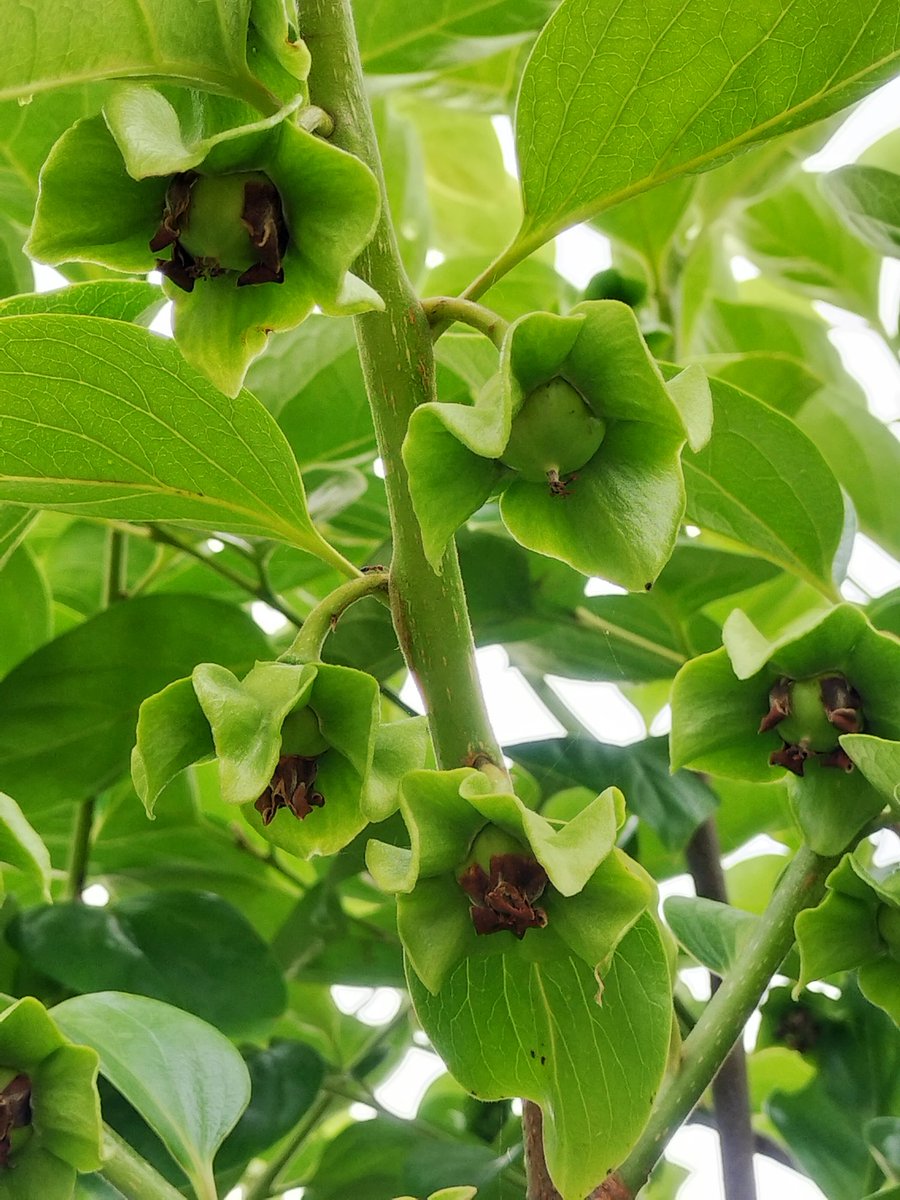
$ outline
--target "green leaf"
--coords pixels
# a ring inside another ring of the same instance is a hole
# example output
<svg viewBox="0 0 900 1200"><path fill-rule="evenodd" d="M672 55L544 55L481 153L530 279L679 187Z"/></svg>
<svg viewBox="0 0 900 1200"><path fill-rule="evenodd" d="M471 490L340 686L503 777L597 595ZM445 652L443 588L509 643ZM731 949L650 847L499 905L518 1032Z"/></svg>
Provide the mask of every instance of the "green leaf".
<svg viewBox="0 0 900 1200"><path fill-rule="evenodd" d="M47 804L76 801L107 787L127 771L138 707L142 700L189 672L200 658L221 658L239 668L267 651L266 640L251 618L233 607L204 597L174 595L140 598L118 604L44 646L0 682L0 787L27 800L28 812ZM48 682L52 678L52 719L48 719Z"/></svg>
<svg viewBox="0 0 900 1200"><path fill-rule="evenodd" d="M875 1119L869 1122L866 1128L866 1136L874 1157L890 1182L900 1182L900 1117L889 1116Z"/></svg>
<svg viewBox="0 0 900 1200"><path fill-rule="evenodd" d="M900 526L896 508L877 481L897 477L900 472L900 444L889 428L866 410L848 406L845 396L826 388L804 404L798 418L798 424L817 446L839 481L851 497L862 529L895 557L900 556Z"/></svg>
<svg viewBox="0 0 900 1200"><path fill-rule="evenodd" d="M900 964L892 957L886 957L867 963L859 968L858 977L860 990L871 1003L883 1009L889 1015L896 1025L900 1026Z"/></svg>
<svg viewBox="0 0 900 1200"><path fill-rule="evenodd" d="M0 302L0 317L25 316L49 313L98 317L127 322L138 322L142 316L150 314L165 301L157 285L131 280L100 280L73 284L53 291L15 296Z"/></svg>
<svg viewBox="0 0 900 1200"><path fill-rule="evenodd" d="M796 1051L782 1046L767 1046L752 1053L747 1059L751 1104L754 1112L762 1112L769 1096L776 1091L790 1093L801 1091L815 1076L815 1068Z"/></svg>
<svg viewBox="0 0 900 1200"><path fill-rule="evenodd" d="M735 231L748 247L748 256L764 266L767 279L785 281L792 289L877 319L880 259L842 226L822 197L815 176L800 172L786 186L741 213Z"/></svg>
<svg viewBox="0 0 900 1200"><path fill-rule="evenodd" d="M755 142L811 123L854 102L893 76L900 42L888 0L843 7L823 32L818 0L799 0L788 8L779 5L749 14L735 9L729 0L665 0L648 9L643 0L564 0L541 34L525 70L517 108L517 140L526 214L518 245L533 247L560 231L670 178L707 168Z"/></svg>
<svg viewBox="0 0 900 1200"><path fill-rule="evenodd" d="M355 0L354 13L364 70L373 74L407 74L450 67L494 54L505 47L519 44L539 29L553 10L555 0L474 0L462 10L448 0L425 0L412 11L404 0Z"/></svg>
<svg viewBox="0 0 900 1200"><path fill-rule="evenodd" d="M841 742L861 773L885 798L887 802L895 806L900 800L900 742L887 740L866 734L842 735Z"/></svg>
<svg viewBox="0 0 900 1200"><path fill-rule="evenodd" d="M31 908L19 915L9 935L24 958L45 975L78 992L127 991L150 996L186 1010L232 1035L250 1033L281 1015L287 1001L282 976L268 948L243 915L220 898L209 893L174 890L131 896L103 909L74 903Z"/></svg>
<svg viewBox="0 0 900 1200"><path fill-rule="evenodd" d="M0 504L0 569L6 564L36 516L36 512L16 505Z"/></svg>
<svg viewBox="0 0 900 1200"><path fill-rule="evenodd" d="M238 1052L223 1035L196 1017L150 998L114 992L100 992L67 1000L53 1009L53 1016L69 1037L93 1047L100 1056L100 1071L144 1117L191 1180L199 1200L214 1200L217 1194L212 1171L212 1158L250 1100L249 1073Z"/></svg>
<svg viewBox="0 0 900 1200"><path fill-rule="evenodd" d="M266 110L276 106L271 95L251 73L247 64L247 39L251 0L218 0L192 14L191 23L185 23L183 10L170 0L154 5L152 27L139 0L124 0L112 13L96 0L63 13L48 0L37 0L27 19L9 27L0 81L0 99L23 98L54 88L68 88L93 81L115 78L169 76L186 85L241 96Z"/></svg>
<svg viewBox="0 0 900 1200"><path fill-rule="evenodd" d="M176 681L144 701L139 708L134 747L131 758L131 770L136 792L144 805L148 816L153 818L156 801L174 779L189 766L214 756L215 748L209 724L198 703L192 680L185 678Z"/></svg>
<svg viewBox="0 0 900 1200"><path fill-rule="evenodd" d="M885 954L885 944L879 933L877 918L879 903L877 895L857 876L849 859L844 858L827 879L828 893L817 907L803 911L796 919L795 927L802 968L798 989L811 981L824 978L834 973L854 969Z"/></svg>
<svg viewBox="0 0 900 1200"><path fill-rule="evenodd" d="M51 863L47 849L40 837L27 821L18 805L7 795L0 793L0 863L13 867L30 877L38 883L44 899L50 900Z"/></svg>
<svg viewBox="0 0 900 1200"><path fill-rule="evenodd" d="M823 178L821 185L825 195L845 223L854 234L879 254L888 257L900 257L900 175L874 166L851 165L830 173Z"/></svg>
<svg viewBox="0 0 900 1200"><path fill-rule="evenodd" d="M255 399L244 391L230 401L184 363L173 343L123 323L100 318L41 315L0 320L0 359L8 365L0 390L0 499L87 515L211 527L240 534L275 538L316 554L336 566L344 561L316 532L307 514L301 481L289 449L272 420Z"/></svg>
<svg viewBox="0 0 900 1200"><path fill-rule="evenodd" d="M726 383L711 379L715 415L712 436L706 447L698 452L684 451L683 460L689 518L704 528L753 551L820 588L830 588L832 564L843 530L844 508L840 490L828 466L812 442L786 417Z"/></svg>
<svg viewBox="0 0 900 1200"><path fill-rule="evenodd" d="M681 849L697 826L715 810L715 796L696 774L685 772L670 774L668 747L666 738L648 739L633 746L622 748L604 744L588 737L569 737L564 739L550 739L506 748L507 753L536 776L547 790L554 791L576 785L584 786L595 794L604 787L617 786L624 793L629 810L635 813L657 833L667 848ZM551 798L543 812L549 818L565 815L556 810Z"/></svg>
<svg viewBox="0 0 900 1200"><path fill-rule="evenodd" d="M462 1085L482 1100L521 1096L541 1104L544 1115L545 1148L550 1173L564 1200L582 1200L626 1154L644 1125L664 1068L671 1026L668 970L660 936L651 918L645 916L621 942L603 979L602 1004L597 1003L597 982L591 970L578 959L564 957L530 963L520 956L500 955L462 962L435 997L409 972L409 984L419 1018L435 1047ZM498 997L505 1012L502 1022L497 1021Z"/></svg>
<svg viewBox="0 0 900 1200"><path fill-rule="evenodd" d="M257 799L271 780L281 749L281 727L287 714L297 706L306 707L316 674L315 667L276 662L257 663L249 674L241 681L225 668L213 663L201 663L193 673L193 686L201 708L210 726L215 746L223 798L228 803L242 804Z"/></svg>
<svg viewBox="0 0 900 1200"><path fill-rule="evenodd" d="M421 138L425 185L431 217L430 246L437 248L448 258L479 256L485 261L507 242L510 229L518 225L522 213L517 184L505 169L498 140L489 115L425 103L418 97L401 110L408 113Z"/></svg>
<svg viewBox="0 0 900 1200"><path fill-rule="evenodd" d="M215 1168L217 1173L244 1166L254 1157L261 1154L292 1130L317 1097L325 1074L325 1063L311 1047L302 1042L278 1039L265 1048L253 1050L245 1056L251 1082L250 1103L216 1155Z"/></svg>
<svg viewBox="0 0 900 1200"><path fill-rule="evenodd" d="M829 340L827 323L810 311L806 313L763 304L735 303L716 298L706 303L692 331L691 350L713 375L723 378L790 416L794 416L814 390L830 385L838 389L855 411L865 411L866 403L864 392L845 370L838 352ZM792 377L794 390L791 395L784 391ZM755 367L760 364L761 378L756 377Z"/></svg>
<svg viewBox="0 0 900 1200"><path fill-rule="evenodd" d="M680 943L699 963L720 976L724 976L740 958L747 940L753 933L759 920L752 914L726 904L700 897L671 896L663 905L666 921Z"/></svg>
<svg viewBox="0 0 900 1200"><path fill-rule="evenodd" d="M20 545L0 569L0 626L3 630L3 637L0 643L0 676L7 674L9 670L49 639L51 632L51 599L46 579L26 545Z"/></svg>
<svg viewBox="0 0 900 1200"><path fill-rule="evenodd" d="M477 1185L478 1200L504 1200L510 1194L511 1182L502 1175L510 1160L510 1153L499 1154L482 1143L445 1138L436 1143L433 1136L425 1136L410 1122L380 1117L370 1121L352 1123L328 1143L304 1195L311 1200L380 1200L403 1193L408 1196L423 1197L439 1186L439 1200L470 1200L473 1188L443 1187L463 1177Z"/></svg>
<svg viewBox="0 0 900 1200"><path fill-rule="evenodd" d="M33 274L31 262L24 253L23 248L24 235L20 229L6 220L0 220L0 297L6 297L28 291L33 285Z"/></svg>

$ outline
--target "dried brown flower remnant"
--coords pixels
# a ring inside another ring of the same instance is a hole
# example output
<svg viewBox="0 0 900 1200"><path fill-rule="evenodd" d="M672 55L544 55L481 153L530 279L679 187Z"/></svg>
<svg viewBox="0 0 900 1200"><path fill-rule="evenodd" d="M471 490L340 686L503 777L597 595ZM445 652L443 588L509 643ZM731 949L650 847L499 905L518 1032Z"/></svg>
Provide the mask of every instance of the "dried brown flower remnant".
<svg viewBox="0 0 900 1200"><path fill-rule="evenodd" d="M10 1166L11 1142L11 1134L14 1129L25 1127L31 1123L31 1079L25 1074L19 1074L12 1079L0 1093L0 1167L6 1168Z"/></svg>
<svg viewBox="0 0 900 1200"><path fill-rule="evenodd" d="M203 176L192 170L174 175L166 193L162 219L148 246L155 253L172 246L171 258L156 261L159 271L183 291L191 292L197 279L207 279L239 271L235 286L284 282L282 261L289 239L279 192L269 179L258 172L219 176Z"/></svg>
<svg viewBox="0 0 900 1200"><path fill-rule="evenodd" d="M269 825L281 808L288 808L298 820L302 820L310 814L315 807L321 808L325 803L324 795L314 789L318 768L318 758L295 755L281 755L271 781L254 806L261 816L265 826Z"/></svg>
<svg viewBox="0 0 900 1200"><path fill-rule="evenodd" d="M784 745L770 754L769 764L783 767L799 777L803 777L805 764L810 758L817 758L821 766L850 771L854 766L838 741L840 734L861 732L864 726L861 696L843 675L832 673L807 679L795 680L785 677L778 679L769 692L769 710L760 722L759 733L765 733L777 727Z"/></svg>
<svg viewBox="0 0 900 1200"><path fill-rule="evenodd" d="M472 921L478 935L508 930L521 940L528 928L544 928L547 923L546 911L534 905L547 886L548 878L543 866L525 855L510 853L491 856L489 875L478 862L470 865L459 879L460 885L474 902L471 908Z"/></svg>
<svg viewBox="0 0 900 1200"><path fill-rule="evenodd" d="M790 715L790 680L786 678L780 678L769 692L769 701L770 707L768 712L761 721L758 732L762 733L769 731Z"/></svg>

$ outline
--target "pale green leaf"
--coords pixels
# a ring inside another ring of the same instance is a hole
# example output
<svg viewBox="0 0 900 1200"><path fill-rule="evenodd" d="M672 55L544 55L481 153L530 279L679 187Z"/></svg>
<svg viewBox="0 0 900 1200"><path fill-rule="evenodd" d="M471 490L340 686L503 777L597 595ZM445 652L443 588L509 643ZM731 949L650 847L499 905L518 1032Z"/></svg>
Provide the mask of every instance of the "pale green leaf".
<svg viewBox="0 0 900 1200"><path fill-rule="evenodd" d="M99 1053L101 1072L141 1114L194 1185L198 1200L214 1200L217 1194L211 1165L216 1152L250 1100L250 1077L241 1055L223 1034L191 1014L151 998L117 992L97 992L68 1000L52 1009L53 1016L64 1033L77 1043L89 1045Z"/></svg>
<svg viewBox="0 0 900 1200"><path fill-rule="evenodd" d="M517 45L539 29L553 10L555 0L471 0L462 8L452 0L423 0L411 7L407 0L356 0L353 6L363 66L371 74L411 74L451 67L494 54L504 48Z"/></svg>
<svg viewBox="0 0 900 1200"><path fill-rule="evenodd" d="M862 530L896 557L900 557L900 513L888 487L882 486L880 482L900 478L900 444L889 428L866 410L848 405L844 396L830 389L820 392L805 404L798 417L798 424L817 446L838 480L851 496Z"/></svg>
<svg viewBox="0 0 900 1200"><path fill-rule="evenodd" d="M45 899L49 901L50 895L51 866L49 854L42 840L25 818L15 800L0 792L0 862L16 868L37 881Z"/></svg>
<svg viewBox="0 0 900 1200"><path fill-rule="evenodd" d="M815 122L862 97L893 76L900 48L900 33L892 0L856 0L830 9L825 22L819 0L780 0L749 7L727 0L629 0L564 0L539 37L523 77L517 112L517 141L526 213L519 244L535 246L567 226L589 219L623 200L684 173L703 170L760 140Z"/></svg>
<svg viewBox="0 0 900 1200"><path fill-rule="evenodd" d="M683 453L688 518L708 530L751 550L820 588L830 586L832 563L841 537L845 509L838 484L817 448L789 419L741 391L712 378L715 417L712 436L706 447L697 453Z"/></svg>
<svg viewBox="0 0 900 1200"><path fill-rule="evenodd" d="M289 449L271 417L247 391L230 400L184 363L173 344L142 329L97 317L36 316L5 318L0 326L0 499L92 516L206 527L282 540L340 565L344 560L316 533L307 513L301 479Z"/></svg>
<svg viewBox="0 0 900 1200"><path fill-rule="evenodd" d="M822 184L825 194L846 224L856 235L879 254L890 257L900 257L900 175L872 166L854 165L845 167L824 177Z"/></svg>

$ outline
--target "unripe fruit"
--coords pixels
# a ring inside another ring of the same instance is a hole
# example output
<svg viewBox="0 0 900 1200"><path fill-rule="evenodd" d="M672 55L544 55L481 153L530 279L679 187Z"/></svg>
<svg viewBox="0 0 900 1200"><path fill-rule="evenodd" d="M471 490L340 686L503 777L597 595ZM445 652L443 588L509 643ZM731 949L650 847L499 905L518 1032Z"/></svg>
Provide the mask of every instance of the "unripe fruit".
<svg viewBox="0 0 900 1200"><path fill-rule="evenodd" d="M245 202L245 184L254 182L271 186L268 177L259 171L217 176L200 176L192 186L190 194L190 205L180 233L180 241L185 250L196 259L214 260L220 267L242 272L258 261L259 251L251 242L248 227L242 220Z"/></svg>
<svg viewBox="0 0 900 1200"><path fill-rule="evenodd" d="M311 708L305 707L289 714L282 725L282 755L294 755L311 758L321 754L329 748L329 744L321 733L316 715Z"/></svg>
<svg viewBox="0 0 900 1200"><path fill-rule="evenodd" d="M577 390L563 379L556 378L530 392L513 421L510 438L500 461L517 471L529 482L546 482L550 471L562 476L580 469L592 458L604 439L607 424L593 414Z"/></svg>
<svg viewBox="0 0 900 1200"><path fill-rule="evenodd" d="M488 824L475 838L464 865L469 866L476 863L489 873L492 856L514 854L519 855L529 853L523 843L494 825Z"/></svg>
<svg viewBox="0 0 900 1200"><path fill-rule="evenodd" d="M640 279L625 275L617 269L610 267L594 275L585 288L583 299L589 301L608 299L620 301L634 308L643 302L647 294L646 284Z"/></svg>
<svg viewBox="0 0 900 1200"><path fill-rule="evenodd" d="M778 726L778 732L786 743L801 746L805 749L820 752L833 751L839 744L838 739L841 731L828 720L822 698L820 678L793 681L790 688L790 713Z"/></svg>
<svg viewBox="0 0 900 1200"><path fill-rule="evenodd" d="M878 929L887 946L889 955L900 963L900 910L890 905L883 905L878 912L877 919Z"/></svg>

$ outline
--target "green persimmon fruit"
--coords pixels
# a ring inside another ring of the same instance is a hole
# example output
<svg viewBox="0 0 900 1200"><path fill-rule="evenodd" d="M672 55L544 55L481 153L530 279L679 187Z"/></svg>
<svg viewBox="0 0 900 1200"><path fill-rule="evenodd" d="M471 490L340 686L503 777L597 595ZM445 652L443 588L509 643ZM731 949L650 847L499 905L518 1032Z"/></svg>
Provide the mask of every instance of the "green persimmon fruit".
<svg viewBox="0 0 900 1200"><path fill-rule="evenodd" d="M478 834L472 844L470 852L465 862L466 868L476 863L484 869L486 873L490 872L491 860L494 856L511 854L518 855L530 854L528 848L516 838L494 825L488 824Z"/></svg>
<svg viewBox="0 0 900 1200"><path fill-rule="evenodd" d="M592 412L578 391L563 379L556 378L533 390L526 398L520 410L513 420L510 438L501 457L502 462L520 473L524 479L533 482L545 482L552 471L564 476L581 468L592 458L604 439L607 424Z"/></svg>
<svg viewBox="0 0 900 1200"><path fill-rule="evenodd" d="M258 261L259 251L251 242L247 225L242 220L245 201L245 184L255 182L271 186L268 177L259 171L216 176L200 176L191 187L189 208L180 233L180 241L185 250L196 259L215 260L221 267L237 271L244 271Z"/></svg>
<svg viewBox="0 0 900 1200"><path fill-rule="evenodd" d="M817 752L828 752L838 747L840 732L828 719L823 701L821 689L821 677L803 680L795 680L790 687L790 714L781 721L777 727L779 734L787 744L801 746L805 749Z"/></svg>
<svg viewBox="0 0 900 1200"><path fill-rule="evenodd" d="M608 299L622 302L633 308L638 307L647 297L647 287L643 280L625 275L617 269L610 267L594 275L587 285L583 294L583 300L592 301Z"/></svg>
<svg viewBox="0 0 900 1200"><path fill-rule="evenodd" d="M306 757L314 757L328 749L329 744L321 733L317 717L311 708L305 707L288 714L282 726L282 754Z"/></svg>

